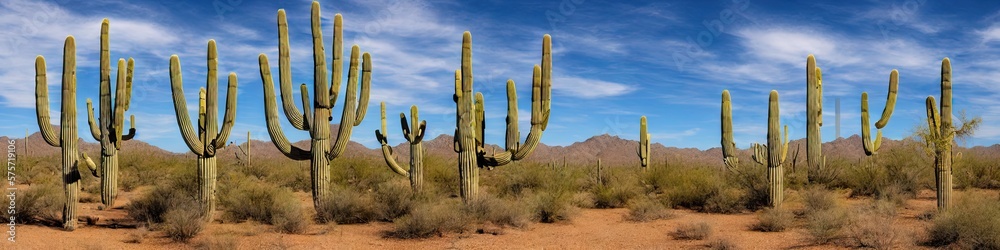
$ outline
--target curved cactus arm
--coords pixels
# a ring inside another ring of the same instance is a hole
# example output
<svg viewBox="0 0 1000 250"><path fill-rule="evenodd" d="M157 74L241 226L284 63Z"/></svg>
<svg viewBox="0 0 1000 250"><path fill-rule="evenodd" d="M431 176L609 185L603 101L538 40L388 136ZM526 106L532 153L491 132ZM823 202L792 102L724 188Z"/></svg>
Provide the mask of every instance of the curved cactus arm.
<svg viewBox="0 0 1000 250"><path fill-rule="evenodd" d="M505 151L497 152L494 150L493 154L488 156L484 154L477 162L482 166L490 168L506 165L513 161L513 154L509 152Z"/></svg>
<svg viewBox="0 0 1000 250"><path fill-rule="evenodd" d="M513 156L515 160L520 160L530 155L540 142L541 137L548 122L550 111L548 104L549 96L551 85L545 75L546 71L550 72L552 70L539 67L537 64L533 70L542 77L533 77L532 92L532 104L531 127L525 142L521 144ZM544 47L549 48L551 45L547 34L544 40ZM543 62L543 65L551 65L551 62ZM543 55L543 61L547 58L552 57ZM547 49L543 49L543 52L550 51Z"/></svg>
<svg viewBox="0 0 1000 250"><path fill-rule="evenodd" d="M733 169L739 166L739 160L736 155L736 146L733 137L732 117L731 98L728 90L723 90L722 95L721 122L721 127L722 137L721 142L724 162L728 168Z"/></svg>
<svg viewBox="0 0 1000 250"><path fill-rule="evenodd" d="M223 124L214 142L216 149L220 149L226 146L226 143L233 127L236 113L237 102L237 93L238 81L236 73L230 73L228 77L228 83L227 96ZM217 98L214 95L213 98Z"/></svg>
<svg viewBox="0 0 1000 250"><path fill-rule="evenodd" d="M91 172L94 177L99 177L98 172L97 166L90 157L88 157L86 153L82 153L80 157L82 161L82 164L77 164L80 165L85 165Z"/></svg>
<svg viewBox="0 0 1000 250"><path fill-rule="evenodd" d="M134 70L134 59L129 58L127 63L126 72L124 76L125 80L124 88L120 88L116 91L120 96L115 98L116 110L116 125L117 149L120 149L121 143L123 141L131 140L135 135L134 115L130 115L130 127L127 134L124 134L124 112L128 110L130 106L131 93ZM117 115L117 110L121 109L121 115ZM119 78L123 77L120 73Z"/></svg>
<svg viewBox="0 0 1000 250"><path fill-rule="evenodd" d="M130 128L128 134L122 136L122 141L127 141L133 139L136 134L135 124L135 120L134 115L130 115L130 122L129 120Z"/></svg>
<svg viewBox="0 0 1000 250"><path fill-rule="evenodd" d="M518 125L518 108L516 88L514 81L509 79L507 82L507 101L508 105L507 109L506 126L506 134L505 149L511 152L515 152L519 149L520 141L520 135ZM538 73L534 73L534 77L540 77Z"/></svg>
<svg viewBox="0 0 1000 250"><path fill-rule="evenodd" d="M88 122L90 129L91 134L95 141L101 141L101 136L100 125L98 125L95 119L93 106L92 105L92 101L89 97L86 100L86 107L88 114Z"/></svg>
<svg viewBox="0 0 1000 250"><path fill-rule="evenodd" d="M370 88L372 65L371 57L369 53L365 52L362 56L361 89L355 116L354 126L359 126L365 117L368 106L369 99L370 93Z"/></svg>
<svg viewBox="0 0 1000 250"><path fill-rule="evenodd" d="M300 112L296 106L292 96L292 78L290 56L290 51L287 20L284 9L280 9L277 14L277 18L279 38L279 80L281 95L281 99L287 120L291 123L293 127L299 130L308 130L311 123L304 122L304 115L310 112ZM261 64L262 78L265 78L263 67L267 66L267 60L262 53ZM267 79L273 79L268 68L266 76ZM307 110L310 108L304 104L303 108ZM302 92L304 96L308 92Z"/></svg>
<svg viewBox="0 0 1000 250"><path fill-rule="evenodd" d="M198 156L205 156L204 146L191 123L188 113L186 101L184 96L182 75L178 55L172 55L170 59L170 73L171 87L174 104L174 108L179 128L180 128L182 137L189 149Z"/></svg>
<svg viewBox="0 0 1000 250"><path fill-rule="evenodd" d="M889 88L887 96L887 100L883 111L880 119L876 122L875 126L879 129L881 129L885 127L889 121L890 118L893 113L897 97L898 87L898 71L895 69L893 69L890 74Z"/></svg>
<svg viewBox="0 0 1000 250"><path fill-rule="evenodd" d="M276 97L274 91L274 84L270 74L270 69L268 65L268 61L266 55L262 53L259 56L260 72L264 90L264 108L267 127L271 141L278 149L281 153L293 160L311 160L311 152L292 145L284 135L280 124L276 102Z"/></svg>
<svg viewBox="0 0 1000 250"><path fill-rule="evenodd" d="M753 143L751 146L753 153L752 157L754 161L758 163L763 165L767 165L768 163L768 156L767 145L765 144Z"/></svg>
<svg viewBox="0 0 1000 250"><path fill-rule="evenodd" d="M36 57L36 79L35 77L36 87L35 91L36 95L36 116L43 139L50 145L54 147L61 147L61 140L59 134L53 131L50 121L49 103L45 59L40 55ZM67 40L68 43L71 39L71 35ZM66 56L64 53L64 61Z"/></svg>
<svg viewBox="0 0 1000 250"><path fill-rule="evenodd" d="M358 88L358 72L360 48L356 45L352 47L350 67L348 75L348 81L346 89L346 94L344 102L343 112L339 126L337 138L330 138L334 141L328 150L327 154L327 158L331 160L340 156L344 151L350 138L353 127L360 123L363 117L355 117L359 114L364 115L367 103L360 103L357 96ZM361 77L362 81L362 94L367 95L369 91L365 88L370 88L370 84L363 81L365 77ZM371 63L366 61L363 67L369 67L368 71L370 72ZM367 102L368 98L364 96L361 101ZM365 53L365 58L370 59L367 53ZM323 100L324 98L317 96L318 100Z"/></svg>
<svg viewBox="0 0 1000 250"><path fill-rule="evenodd" d="M310 102L312 101L309 94L308 87L304 82L300 86L300 91L301 101L303 109L303 113L302 117L304 120L304 126L307 130L315 124L314 119L314 114L310 107L311 107Z"/></svg>
<svg viewBox="0 0 1000 250"><path fill-rule="evenodd" d="M864 151L866 155L870 156L875 154L878 150L878 146L872 143L870 127L870 121L868 107L868 96L866 92L863 92L861 99L861 111L862 141ZM878 129L878 134L876 138L876 142L881 140L881 129Z"/></svg>
<svg viewBox="0 0 1000 250"><path fill-rule="evenodd" d="M400 118L401 129L405 139L409 142L416 138L414 138L409 126L408 121L404 113L401 112L399 116ZM385 123L384 118L384 112L383 111L382 119L383 124ZM383 104L383 109L384 107L384 102Z"/></svg>
<svg viewBox="0 0 1000 250"><path fill-rule="evenodd" d="M407 177L411 174L405 169L404 169L397 163L393 154L391 146L387 144L381 144L381 148L385 161L388 166L393 172L401 175ZM410 152L413 153L415 152Z"/></svg>
<svg viewBox="0 0 1000 250"><path fill-rule="evenodd" d="M540 125L540 130L543 131L547 128L548 121L551 108L551 77L552 73L551 36L548 34L543 35L542 60L542 64L540 70L541 80L540 78L541 86L541 101L544 112Z"/></svg>
<svg viewBox="0 0 1000 250"><path fill-rule="evenodd" d="M123 59L119 59L117 66L118 69L115 88L115 99L113 100L114 104L112 105L109 99L109 105L113 107L113 114L109 111L109 115L113 115L110 120L108 126L109 138L114 145L116 149L120 149L121 145L121 138L124 131L124 118L125 108L124 110L125 99L129 98L126 92L126 61ZM102 116L104 115L102 111Z"/></svg>

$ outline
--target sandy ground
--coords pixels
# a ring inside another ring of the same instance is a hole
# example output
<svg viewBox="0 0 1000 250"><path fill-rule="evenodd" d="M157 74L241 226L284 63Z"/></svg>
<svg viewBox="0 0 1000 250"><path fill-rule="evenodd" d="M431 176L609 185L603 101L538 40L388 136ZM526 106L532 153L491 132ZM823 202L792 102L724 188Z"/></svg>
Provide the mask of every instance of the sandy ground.
<svg viewBox="0 0 1000 250"><path fill-rule="evenodd" d="M2 249L197 249L209 242L234 241L239 249L707 249L710 242L723 238L744 249L838 249L846 247L831 244L815 245L808 243L806 231L800 226L784 232L757 232L749 229L757 220L754 213L728 215L699 213L687 210L675 210L675 218L642 223L630 222L623 219L628 209L582 209L571 222L551 224L533 223L524 228L504 229L499 235L470 233L446 235L427 239L411 240L386 239L380 235L393 227L391 223L374 223L358 225L312 225L304 235L291 235L275 233L272 226L254 223L224 224L217 221L211 224L189 244L173 243L161 232L149 232L141 243L126 243L138 229L130 228L114 228L126 215L120 207L105 211L98 210L98 203L81 204L80 215L102 217L96 225L81 224L80 228L72 232L63 231L59 228L33 225L18 225L16 242L4 241ZM899 210L899 215L892 228L903 235L896 249L921 249L913 243L923 234L928 222L916 219L920 214L935 209L934 193L925 190ZM712 226L712 235L706 240L675 240L670 235L679 225L704 222ZM843 204L853 206L865 204L869 200L841 198ZM796 198L790 198L784 206L793 209L802 205ZM298 193L304 205L312 210L307 193ZM135 193L123 193L120 204L124 204ZM998 191L986 191L996 195Z"/></svg>

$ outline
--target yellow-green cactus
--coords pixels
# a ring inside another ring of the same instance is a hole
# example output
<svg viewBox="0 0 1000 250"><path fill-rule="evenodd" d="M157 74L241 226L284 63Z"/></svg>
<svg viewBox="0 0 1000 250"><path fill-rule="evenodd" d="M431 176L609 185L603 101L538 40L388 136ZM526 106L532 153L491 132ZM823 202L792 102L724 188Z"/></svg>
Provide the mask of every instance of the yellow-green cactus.
<svg viewBox="0 0 1000 250"><path fill-rule="evenodd" d="M822 72L820 68L816 66L816 61L814 56L810 54L807 58L806 73L807 81L807 142L806 146L807 154L807 175L810 182L815 181L819 175L819 173L825 166L825 157L822 153L822 147L821 128L823 124L822 119L822 97L823 93L822 76Z"/></svg>
<svg viewBox="0 0 1000 250"><path fill-rule="evenodd" d="M118 71L113 100L110 83L111 79L109 37L109 19L104 19L102 23L100 47L100 113L99 124L95 118L91 99L87 98L88 121L92 137L101 143L101 164L100 168L101 188L101 198L103 206L107 209L114 207L114 201L117 196L118 168L118 152L121 148L123 141L131 140L135 135L135 129L134 116L130 116L130 127L125 135L124 118L124 113L128 110L130 102L132 85L134 61L132 57L128 59L126 68L124 59L119 59L117 67Z"/></svg>
<svg viewBox="0 0 1000 250"><path fill-rule="evenodd" d="M955 132L952 121L952 86L951 75L952 77L950 58L944 58L941 67L941 96L940 113L938 113L934 97L929 95L926 99L926 103L927 119L929 130L928 144L933 146L935 154L935 172L937 199L937 203L939 211L945 211L952 207L952 164L953 160L952 151L952 141L954 140Z"/></svg>
<svg viewBox="0 0 1000 250"><path fill-rule="evenodd" d="M639 145L637 149L637 154L641 162L641 166L644 171L646 170L649 163L650 147L650 135L647 131L647 118L643 115L640 120L640 130Z"/></svg>
<svg viewBox="0 0 1000 250"><path fill-rule="evenodd" d="M76 98L76 51L75 40L73 36L67 36L64 45L62 82L61 86L62 92L60 126L59 134L53 131L50 121L50 116L45 57L36 56L35 66L36 70L35 84L36 102L36 114L40 132L45 142L52 146L61 148L62 165L61 178L64 184L65 202L63 206L62 217L63 229L70 231L75 230L77 225L76 211L79 198L80 183L81 175L78 168L82 165L87 165L95 176L96 171L91 160L86 155L78 156L78 146Z"/></svg>
<svg viewBox="0 0 1000 250"><path fill-rule="evenodd" d="M783 164L786 159L788 148L788 127L784 126L784 137L782 141L780 127L778 91L771 90L769 99L768 128L767 145L755 144L752 145L754 153L754 160L759 163L767 166L767 173L769 185L769 204L772 208L780 206L784 198L783 191L783 179L784 173Z"/></svg>
<svg viewBox="0 0 1000 250"><path fill-rule="evenodd" d="M731 170L738 168L739 164L739 160L736 154L737 149L733 138L732 115L731 98L728 90L723 90L722 94L721 129L722 137L721 141L724 163Z"/></svg>
<svg viewBox="0 0 1000 250"><path fill-rule="evenodd" d="M882 141L882 130L887 124L893 112L896 100L898 88L898 71L894 69L890 72L889 89L886 104L882 113L881 117L876 123L877 133L875 137L874 143L872 142L870 129L868 105L868 96L866 92L862 92L861 105L862 138L863 146L866 155L871 156L877 153Z"/></svg>
<svg viewBox="0 0 1000 250"><path fill-rule="evenodd" d="M551 39L549 35L543 36L542 57L542 66L535 65L533 71L531 129L524 143L519 142L517 127L517 111L515 83L510 79L507 83L508 105L506 146L505 151L488 155L484 147L483 132L485 128L482 93L473 93L472 46L471 33L465 31L463 35L461 69L455 71L455 93L454 100L457 104L456 127L454 149L459 155L460 194L465 202L475 199L478 193L478 168L485 167L489 168L505 165L513 161L520 160L528 156L538 144L548 122L551 104Z"/></svg>
<svg viewBox="0 0 1000 250"><path fill-rule="evenodd" d="M364 118L367 109L371 77L372 63L369 53L361 54L357 44L352 47L342 116L339 125L338 133L335 139L330 131L331 111L338 96L343 75L343 38L342 17L339 13L334 16L332 59L333 74L329 83L321 27L320 4L314 0L311 7L311 28L313 45L314 73L313 86L314 100L310 102L308 89L305 84L300 85L303 108L301 112L296 106L292 94L290 51L287 22L284 9L279 10L277 16L279 44L279 81L282 101L286 117L295 129L309 131L311 146L309 150L292 145L285 136L279 122L273 79L270 72L267 56L263 53L259 55L260 73L264 89L264 108L267 126L271 140L276 147L288 158L299 161L310 160L312 189L314 207L319 208L320 204L331 197L330 176L330 162L338 157L345 151L354 126L358 126ZM357 94L360 83L360 100Z"/></svg>
<svg viewBox="0 0 1000 250"><path fill-rule="evenodd" d="M216 197L215 198L217 173L216 151L226 146L227 139L233 126L236 112L237 78L236 73L230 73L228 77L228 87L222 129L218 128L218 83L217 68L218 62L216 44L215 40L209 40L207 62L208 67L206 88L199 89L199 112L197 133L189 120L187 105L184 95L182 73L178 55L172 55L170 59L170 76L175 113L182 137L186 145L197 157L199 197L206 220L212 220L212 213L215 209Z"/></svg>
<svg viewBox="0 0 1000 250"><path fill-rule="evenodd" d="M383 101L380 106L381 108L381 130L375 130L376 137L380 143L384 158L387 164L393 172L410 178L411 188L414 193L420 192L423 188L424 183L423 176L423 156L425 152L422 146L422 140L425 134L426 122L419 120L418 113L418 109L416 105L411 106L411 125L407 125L407 119L404 113L400 113L401 127L404 137L410 143L410 166L408 170L404 170L396 161L392 151L392 147L388 143L387 136L381 131L386 131L385 104ZM409 129L412 126L414 130Z"/></svg>

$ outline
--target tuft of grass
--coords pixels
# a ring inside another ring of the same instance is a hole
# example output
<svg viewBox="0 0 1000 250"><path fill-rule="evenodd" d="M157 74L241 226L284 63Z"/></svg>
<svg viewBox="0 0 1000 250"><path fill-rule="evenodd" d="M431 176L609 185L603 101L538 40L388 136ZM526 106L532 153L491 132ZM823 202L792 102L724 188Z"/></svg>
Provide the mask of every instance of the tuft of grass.
<svg viewBox="0 0 1000 250"><path fill-rule="evenodd" d="M293 193L287 188L281 188L273 184L261 181L253 177L249 177L236 173L229 173L221 182L219 202L225 210L223 216L225 220L239 222L250 220L270 224L276 226L277 231L284 233L299 233L304 232L309 223Z"/></svg>
<svg viewBox="0 0 1000 250"><path fill-rule="evenodd" d="M518 206L513 201L501 199L486 193L481 193L477 198L472 200L463 207L463 211L473 220L482 223L491 223L500 226L506 226L521 227L526 225L528 216L526 211Z"/></svg>
<svg viewBox="0 0 1000 250"><path fill-rule="evenodd" d="M443 204L420 204L415 207L411 213L400 218L394 222L394 229L384 234L385 237L406 239L417 238L427 238L435 236L443 236L444 233L455 232L464 232L472 220L462 210L461 204L452 202Z"/></svg>
<svg viewBox="0 0 1000 250"><path fill-rule="evenodd" d="M849 221L847 212L843 209L839 208L830 208L832 209L820 210L809 210L806 216L806 227L809 238L814 244L826 244L843 237L843 230Z"/></svg>
<svg viewBox="0 0 1000 250"><path fill-rule="evenodd" d="M181 242L187 242L203 230L205 222L200 206L197 202L186 202L170 209L163 216L164 222L162 223L163 229L167 236L174 241Z"/></svg>
<svg viewBox="0 0 1000 250"><path fill-rule="evenodd" d="M309 221L302 209L297 203L279 203L274 205L274 212L270 219L270 223L276 227L278 232L290 234L300 234L306 231L309 225Z"/></svg>
<svg viewBox="0 0 1000 250"><path fill-rule="evenodd" d="M701 222L699 223L689 224L685 224L681 225L673 232L671 234L675 239L684 240L702 240L708 238L712 233L710 225L705 222Z"/></svg>
<svg viewBox="0 0 1000 250"><path fill-rule="evenodd" d="M142 243L147 235L149 234L149 229L146 227L139 227L128 234L128 238L125 241L125 243L136 243L134 244Z"/></svg>
<svg viewBox="0 0 1000 250"><path fill-rule="evenodd" d="M367 223L377 218L379 214L376 204L369 196L365 196L361 193L351 188L334 188L329 199L320 201L320 205L317 209L317 218L320 223L333 222L340 224L350 224Z"/></svg>
<svg viewBox="0 0 1000 250"><path fill-rule="evenodd" d="M637 191L633 188L626 185L618 184L610 185L597 186L592 189L592 192L594 196L595 203L594 208L620 208L625 206L629 200L638 195Z"/></svg>
<svg viewBox="0 0 1000 250"><path fill-rule="evenodd" d="M1000 201L980 195L971 195L964 198L948 211L937 215L928 229L928 236L923 243L928 246L941 247L946 246L959 249L1000 249Z"/></svg>
<svg viewBox="0 0 1000 250"><path fill-rule="evenodd" d="M736 244L731 241L727 239L715 239L708 243L707 246L709 249L716 250L735 250L740 249Z"/></svg>
<svg viewBox="0 0 1000 250"><path fill-rule="evenodd" d="M751 226L753 230L764 232L781 232L791 227L791 226L794 221L794 214L787 210L779 208L766 208L758 214L758 222Z"/></svg>
<svg viewBox="0 0 1000 250"><path fill-rule="evenodd" d="M674 215L671 210L670 210L660 202L649 199L634 199L628 204L629 213L625 216L626 220L637 222L646 222L655 220L672 218Z"/></svg>
<svg viewBox="0 0 1000 250"><path fill-rule="evenodd" d="M124 207L130 217L137 221L149 224L163 223L167 221L166 214L171 210L177 207L183 206L190 203L197 203L194 194L186 193L182 190L164 186L158 186L153 188L150 192L139 198L132 201ZM194 210L201 210L198 208L191 208Z"/></svg>

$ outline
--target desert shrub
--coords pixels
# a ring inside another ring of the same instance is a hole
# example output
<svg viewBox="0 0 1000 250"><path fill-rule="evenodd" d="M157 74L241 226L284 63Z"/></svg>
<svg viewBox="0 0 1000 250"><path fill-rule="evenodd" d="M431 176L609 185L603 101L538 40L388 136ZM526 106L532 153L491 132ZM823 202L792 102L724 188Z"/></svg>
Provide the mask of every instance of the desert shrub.
<svg viewBox="0 0 1000 250"><path fill-rule="evenodd" d="M357 158L346 158L335 161L331 161L331 182L342 186L351 187L357 190L374 190L378 185L398 176L391 171L387 171L381 160L377 161L359 157Z"/></svg>
<svg viewBox="0 0 1000 250"><path fill-rule="evenodd" d="M879 198L887 198L897 200L911 197L924 188L932 187L933 182L931 165L926 156L915 142L904 141L903 145L885 150L874 156L863 159L857 164L849 165L842 181L842 186L852 190L851 197L868 196Z"/></svg>
<svg viewBox="0 0 1000 250"><path fill-rule="evenodd" d="M425 188L433 187L433 189L446 195L458 195L460 191L459 186L454 184L459 183L459 178L458 171L455 171L455 166L457 166L457 161L454 157L446 158L425 156L424 161L424 172Z"/></svg>
<svg viewBox="0 0 1000 250"><path fill-rule="evenodd" d="M745 206L744 199L745 195L744 191L736 188L726 188L708 198L701 210L705 212L714 213L732 214L741 212Z"/></svg>
<svg viewBox="0 0 1000 250"><path fill-rule="evenodd" d="M275 225L279 232L288 233L301 233L308 225L308 221L293 193L288 188L281 188L273 184L261 181L253 177L246 176L240 173L227 173L220 182L219 193L218 197L220 206L224 209L223 218L229 221L239 222L250 220Z"/></svg>
<svg viewBox="0 0 1000 250"><path fill-rule="evenodd" d="M837 199L835 193L821 186L813 186L799 192L804 204L804 210L802 214L808 215L813 213L832 209L837 206Z"/></svg>
<svg viewBox="0 0 1000 250"><path fill-rule="evenodd" d="M954 164L954 174L955 182L957 187L971 187L987 189L1000 189L1000 165L997 159L990 159L986 156L979 155L970 150L964 150L961 157L956 157Z"/></svg>
<svg viewBox="0 0 1000 250"><path fill-rule="evenodd" d="M701 223L685 224L681 225L674 231L670 234L676 239L683 240L700 240L708 238L712 233L710 225L704 222L699 222Z"/></svg>
<svg viewBox="0 0 1000 250"><path fill-rule="evenodd" d="M887 207L893 205L885 201L876 201L876 203L869 206L860 208L856 217L852 218L850 225L847 228L847 237L853 242L856 247L878 249L893 249L901 236L892 228L892 224L895 218L895 211L889 212Z"/></svg>
<svg viewBox="0 0 1000 250"><path fill-rule="evenodd" d="M734 250L741 249L736 244L731 241L727 239L715 239L708 243L707 246L709 249L716 250Z"/></svg>
<svg viewBox="0 0 1000 250"><path fill-rule="evenodd" d="M182 242L186 242L201 232L204 226L205 222L199 203L192 201L188 201L180 203L176 206L169 209L163 216L162 228L168 237L175 241Z"/></svg>
<svg viewBox="0 0 1000 250"><path fill-rule="evenodd" d="M374 191L374 200L379 213L379 219L386 221L391 221L404 215L409 213L415 204L413 193L409 182L402 179L399 179L380 184Z"/></svg>
<svg viewBox="0 0 1000 250"><path fill-rule="evenodd" d="M758 214L758 222L751 226L753 230L764 232L781 232L791 227L794 220L794 214L785 209L777 208L766 208Z"/></svg>
<svg viewBox="0 0 1000 250"><path fill-rule="evenodd" d="M670 218L674 216L672 212L660 202L649 199L633 199L628 203L629 213L625 216L626 220L638 222L644 222Z"/></svg>
<svg viewBox="0 0 1000 250"><path fill-rule="evenodd" d="M16 219L15 223L25 224L32 223L55 224L61 220L62 209L65 203L65 195L62 188L54 184L47 184L37 184L22 190L20 189L15 191L17 202L14 216ZM12 215L7 213L9 209L4 209L3 215L0 221L8 223Z"/></svg>
<svg viewBox="0 0 1000 250"><path fill-rule="evenodd" d="M932 224L928 229L928 235L923 244L936 247L949 246L960 249L1000 249L1000 201L994 198L989 198L978 195L972 195L962 198L952 209L935 217Z"/></svg>
<svg viewBox="0 0 1000 250"><path fill-rule="evenodd" d="M533 199L529 201L528 200L532 219L539 222L547 223L551 223L570 220L576 213L576 209L571 204L571 198L570 193L557 191L544 191L534 195Z"/></svg>
<svg viewBox="0 0 1000 250"><path fill-rule="evenodd" d="M591 188L595 202L594 208L620 208L625 206L629 200L638 195L636 189L630 186L622 184L620 185L616 184L614 185L608 184L610 185L598 186Z"/></svg>
<svg viewBox="0 0 1000 250"><path fill-rule="evenodd" d="M512 201L500 199L487 193L480 193L478 197L469 201L470 202L463 207L463 211L473 220L480 223L491 223L495 225L504 226L522 227L526 224L528 216L526 211Z"/></svg>
<svg viewBox="0 0 1000 250"><path fill-rule="evenodd" d="M645 176L646 183L651 186L652 192L663 192L669 200L672 205L695 209L703 209L709 199L721 191L723 181L720 177L717 172L707 168L691 167L687 166L667 166L669 167L655 168L649 170Z"/></svg>
<svg viewBox="0 0 1000 250"><path fill-rule="evenodd" d="M726 171L724 177L726 182L730 185L740 189L744 194L742 202L745 208L752 210L757 210L768 206L769 200L768 184L766 172L766 167L749 164L744 164L730 171Z"/></svg>
<svg viewBox="0 0 1000 250"><path fill-rule="evenodd" d="M462 210L462 205L454 202L440 204L418 204L411 213L400 218L394 222L394 230L385 233L385 237L400 238L426 238L434 236L439 236L449 232L461 232L465 231L471 221Z"/></svg>
<svg viewBox="0 0 1000 250"><path fill-rule="evenodd" d="M165 215L171 210L181 207L188 206L192 203L197 203L197 185L191 185L191 183L196 183L196 177L193 170L179 176L175 176L164 185L156 186L147 193L132 201L125 206L130 218L140 222L144 222L150 224L161 223L165 221ZM200 207L191 209L201 211Z"/></svg>
<svg viewBox="0 0 1000 250"><path fill-rule="evenodd" d="M817 244L825 244L839 238L843 237L843 230L849 221L847 212L841 208L830 208L832 209L820 210L810 210L806 216L806 230L811 241Z"/></svg>
<svg viewBox="0 0 1000 250"><path fill-rule="evenodd" d="M335 222L339 224L346 224L367 223L377 218L380 213L374 201L369 197L351 188L336 187L331 190L330 198L320 201L316 212L318 221L322 223L331 222Z"/></svg>
<svg viewBox="0 0 1000 250"><path fill-rule="evenodd" d="M275 210L270 220L270 223L275 226L278 231L282 233L299 234L305 232L309 225L309 221L302 209L297 203L280 203L273 205L275 206Z"/></svg>

